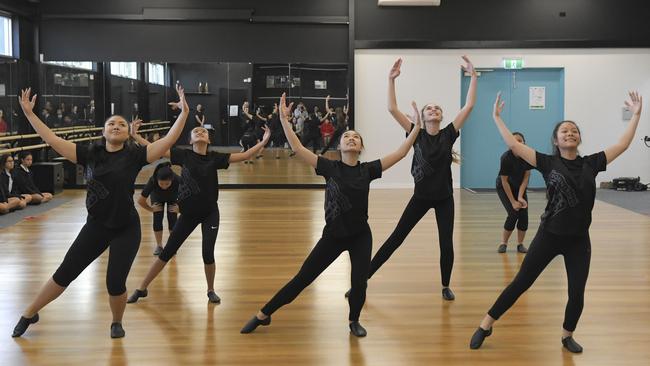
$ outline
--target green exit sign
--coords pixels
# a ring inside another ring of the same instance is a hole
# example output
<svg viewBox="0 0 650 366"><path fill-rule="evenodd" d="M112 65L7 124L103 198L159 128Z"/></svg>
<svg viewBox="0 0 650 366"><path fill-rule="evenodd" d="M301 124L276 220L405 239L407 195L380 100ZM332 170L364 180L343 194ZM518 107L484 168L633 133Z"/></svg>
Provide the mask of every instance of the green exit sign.
<svg viewBox="0 0 650 366"><path fill-rule="evenodd" d="M525 66L524 65L523 59L519 58L504 58L503 61L503 67L506 69L521 69Z"/></svg>

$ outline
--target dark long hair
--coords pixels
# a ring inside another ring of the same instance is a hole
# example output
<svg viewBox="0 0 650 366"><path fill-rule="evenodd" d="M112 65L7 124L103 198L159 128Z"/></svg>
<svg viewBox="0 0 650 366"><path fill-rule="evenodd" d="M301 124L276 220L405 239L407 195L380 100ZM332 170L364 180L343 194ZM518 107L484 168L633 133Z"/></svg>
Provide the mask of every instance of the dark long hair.
<svg viewBox="0 0 650 366"><path fill-rule="evenodd" d="M552 152L554 156L560 156L560 152L558 147L556 143L557 141L557 134L561 125L565 123L570 123L574 125L578 131L580 135L580 143L582 140L582 135L580 129L576 123L577 122L575 122L571 120L564 120L559 122L558 122L555 126L553 130L551 138Z"/></svg>
<svg viewBox="0 0 650 366"><path fill-rule="evenodd" d="M153 173L152 178L159 180L171 180L173 177L174 173L171 168L171 163L169 162L162 162L156 166Z"/></svg>
<svg viewBox="0 0 650 366"><path fill-rule="evenodd" d="M0 172L4 172L5 168L5 165L8 158L8 157L12 156L9 154L2 154L4 155L0 155Z"/></svg>

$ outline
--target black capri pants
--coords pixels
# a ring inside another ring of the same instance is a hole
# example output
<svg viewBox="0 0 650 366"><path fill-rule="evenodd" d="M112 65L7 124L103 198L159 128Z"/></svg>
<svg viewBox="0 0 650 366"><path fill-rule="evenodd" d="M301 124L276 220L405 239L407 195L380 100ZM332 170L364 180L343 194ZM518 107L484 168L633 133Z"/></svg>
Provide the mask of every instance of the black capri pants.
<svg viewBox="0 0 650 366"><path fill-rule="evenodd" d="M177 202L152 202L152 206L162 206L164 210L153 212L153 231L157 232L163 230L163 220L165 213L167 211L167 214L168 228L171 233L177 221L177 213L168 211L170 210L170 205L177 205ZM168 206L166 211L165 209L165 203Z"/></svg>
<svg viewBox="0 0 650 366"><path fill-rule="evenodd" d="M110 296L117 296L126 293L126 280L133 262L137 254L141 239L140 221L138 214L133 214L128 224L120 228L108 228L92 217L88 217L87 221L66 254L63 261L52 277L59 286L66 287L80 275L84 269L103 253L106 249L110 248L106 277L106 285Z"/></svg>
<svg viewBox="0 0 650 366"><path fill-rule="evenodd" d="M523 231L527 231L528 227L528 208L522 208L517 211L512 206L502 185L497 184L496 189L499 198L507 213L507 217L504 224L504 230L509 231L513 231L516 225L518 230ZM525 192L523 198L528 201L527 195ZM513 191L513 195L517 197L517 192Z"/></svg>
<svg viewBox="0 0 650 366"><path fill-rule="evenodd" d="M492 318L497 319L506 312L525 291L530 287L545 268L557 255L563 255L568 279L568 299L565 310L563 328L568 331L573 332L576 327L584 306L584 293L590 265L591 245L588 233L582 236L567 236L554 234L546 231L541 226L532 242L519 270L512 282L505 288L488 313Z"/></svg>
<svg viewBox="0 0 650 366"><path fill-rule="evenodd" d="M158 257L162 261L167 262L175 255L184 242L198 225L201 224L202 236L202 256L204 264L211 264L215 263L214 250L218 232L220 216L217 208L206 215L194 216L186 214L182 214L176 223L162 252Z"/></svg>
<svg viewBox="0 0 650 366"><path fill-rule="evenodd" d="M372 235L370 229L367 225L361 232L347 237L333 237L323 236L312 250L299 271L261 310L265 315L271 315L281 307L290 303L326 269L344 250L349 252L351 263L351 288L348 300L350 309L349 314L349 321L358 321L362 307L365 302L368 275L372 246Z"/></svg>

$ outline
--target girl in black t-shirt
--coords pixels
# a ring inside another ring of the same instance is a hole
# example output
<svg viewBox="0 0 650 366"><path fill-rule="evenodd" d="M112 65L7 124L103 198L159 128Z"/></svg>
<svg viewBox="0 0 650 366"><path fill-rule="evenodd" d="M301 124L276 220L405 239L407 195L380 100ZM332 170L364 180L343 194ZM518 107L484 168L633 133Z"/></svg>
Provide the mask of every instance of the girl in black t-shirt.
<svg viewBox="0 0 650 366"><path fill-rule="evenodd" d="M370 277L384 264L403 242L412 229L430 209L434 209L437 223L440 249L440 264L442 288L442 295L445 300L454 300L455 296L449 287L454 259L453 241L454 207L451 167L453 156L452 146L459 135L459 131L464 124L474 106L477 86L477 77L472 64L467 57L462 56L466 64L463 69L472 74L465 105L452 122L442 129L439 128L443 118L442 109L434 104L428 104L420 111L426 127L420 131L414 144L414 152L411 171L415 184L414 194L407 205L394 231L373 257L370 273ZM395 92L395 79L399 76L402 60L398 59L390 70L389 77L389 111L403 129L409 132L413 125L405 115L398 109Z"/></svg>
<svg viewBox="0 0 650 366"><path fill-rule="evenodd" d="M162 244L163 224L163 220L165 212L165 203L167 206L167 210L168 229L171 234L177 220L177 215L179 211L178 202L178 192L180 177L173 172L169 162L164 162L157 165L152 175L143 189L137 203L146 210L153 213L153 227L156 244L153 255L158 256L163 250ZM151 205L146 201L150 196Z"/></svg>
<svg viewBox="0 0 650 366"><path fill-rule="evenodd" d="M174 166L179 164L182 168L178 193L178 201L181 215L176 223L164 248L152 264L147 274L140 285L128 299L128 303L136 303L139 298L148 296L147 288L162 270L197 226L201 224L202 238L202 254L207 286L207 297L211 303L220 303L221 300L214 290L214 281L216 268L214 254L214 250L219 226L220 216L217 202L219 193L217 170L228 168L230 163L239 162L249 160L267 143L270 137L270 131L265 127L262 141L247 151L240 153L227 154L207 150L210 143L208 132L204 127L196 127L191 132L191 140L192 150L188 150L175 148L165 154ZM145 145L149 142L138 136L136 129L132 135L140 143Z"/></svg>
<svg viewBox="0 0 650 366"><path fill-rule="evenodd" d="M75 163L84 166L87 185L86 205L88 212L88 218L58 269L23 313L11 336L17 337L23 334L29 325L39 321L38 311L57 298L77 276L110 246L106 279L113 321L110 334L112 338L124 337L125 333L121 323L126 301L126 280L140 243L141 234L139 218L133 202L135 180L142 166L157 160L171 147L181 134L189 109L185 101L183 89L176 87L180 100L178 104L182 110L176 123L171 127L166 136L145 147L127 145L129 125L122 116L115 115L108 118L103 128L103 143L89 147L74 144L59 137L44 124L33 111L37 96L30 97L31 89L23 90L19 102L29 122L44 141L60 154Z"/></svg>
<svg viewBox="0 0 650 366"><path fill-rule="evenodd" d="M517 235L518 244L516 249L520 253L526 253L527 250L523 243L528 226L528 201L526 191L529 180L531 166L522 159L514 155L512 151L508 150L501 156L500 163L500 168L496 182L496 191L508 215L504 224L504 230L502 236L502 241L498 248L498 253L505 253L507 248L507 244L510 237L516 226L518 230ZM525 137L519 132L514 132L513 136L520 143L525 144Z"/></svg>
<svg viewBox="0 0 650 366"><path fill-rule="evenodd" d="M363 148L363 142L360 135L354 130L345 131L340 140L342 161L334 161L318 156L302 145L296 134L291 128L288 116L291 110L291 105L287 106L285 93L280 100L280 116L283 128L293 151L304 161L316 169L316 173L326 178L325 207L325 216L326 224L321 238L303 264L297 275L289 282L241 329L241 333L250 333L260 325L270 325L271 315L282 306L291 302L331 264L344 251L349 251L352 269L351 278L352 286L349 298L349 328L353 335L363 338L367 333L358 321L365 298L372 243L371 233L367 220L369 186L371 181L381 177L383 171L391 167L405 156L414 142L420 127L419 118L407 140L402 144L398 150L378 160L363 163L359 162L359 155Z"/></svg>
<svg viewBox="0 0 650 366"><path fill-rule="evenodd" d="M510 133L500 116L504 104L497 94L493 116L499 132L510 149L532 166L541 172L547 185L547 205L541 217L541 224L517 275L501 294L483 319L470 341L470 348L477 349L492 332L492 326L534 282L551 260L558 255L563 255L568 279L568 301L566 307L562 333L562 345L573 353L582 353L582 348L572 337L583 309L584 299L584 292L590 266L591 246L588 230L591 223L591 213L594 203L596 191L595 176L628 148L633 138L640 119L642 107L642 98L635 92L630 92L630 101L625 102L633 114L626 130L617 143L600 152L583 157L578 154L578 147L582 141L579 127L572 121L562 121L555 126L552 135L554 155L543 154L517 141Z"/></svg>

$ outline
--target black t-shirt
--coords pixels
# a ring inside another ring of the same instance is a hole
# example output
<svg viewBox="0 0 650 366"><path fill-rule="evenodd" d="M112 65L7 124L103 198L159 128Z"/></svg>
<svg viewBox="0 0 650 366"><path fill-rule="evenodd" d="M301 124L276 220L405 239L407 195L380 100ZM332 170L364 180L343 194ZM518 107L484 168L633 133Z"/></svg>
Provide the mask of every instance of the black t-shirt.
<svg viewBox="0 0 650 366"><path fill-rule="evenodd" d="M594 203L596 191L595 178L599 172L605 171L607 162L605 153L601 152L583 157L578 156L575 160L569 160L536 152L537 169L542 173L547 186L547 195L548 201L544 212L541 217L541 224L546 230L556 234L565 235L586 235L592 220L591 213Z"/></svg>
<svg viewBox="0 0 650 366"><path fill-rule="evenodd" d="M459 134L455 129L452 122L436 134L437 135L429 135L424 128L420 131L413 146L414 152L411 169L411 173L414 179L415 184L414 195L419 198L434 200L445 199L453 194L451 169L452 157L452 147Z"/></svg>
<svg viewBox="0 0 650 366"><path fill-rule="evenodd" d="M217 169L227 169L229 165L230 154L226 154L217 152L210 152L206 155L201 155L191 150L173 148L171 151L171 163L175 165L181 165L182 168L178 193L178 200L181 213L193 216L200 216L205 215L217 209L218 192L218 180Z"/></svg>
<svg viewBox="0 0 650 366"><path fill-rule="evenodd" d="M109 228L117 228L126 225L137 213L133 204L134 184L137 176L142 167L148 164L146 148L137 145L127 146L116 152L109 152L102 146L93 145L89 146L76 145L77 163L85 168L85 175L87 187L86 205L89 216L100 221Z"/></svg>
<svg viewBox="0 0 650 366"><path fill-rule="evenodd" d="M172 183L170 187L164 190L159 186L156 177L152 176L148 181L141 193L142 196L146 198L151 196L151 200L152 204L157 203L175 203L178 199L178 194L180 182L180 177L174 174L172 178Z"/></svg>
<svg viewBox="0 0 650 366"><path fill-rule="evenodd" d="M382 176L381 160L359 163L355 166L349 166L340 161L318 157L316 174L323 176L326 180L325 205L325 213L326 225L323 231L323 236L345 237L355 234L367 227L369 186L371 181Z"/></svg>
<svg viewBox="0 0 650 366"><path fill-rule="evenodd" d="M283 136L284 132L282 127L281 122L277 113L273 113L270 118L269 125L270 129L271 127L271 132L272 136Z"/></svg>
<svg viewBox="0 0 650 366"><path fill-rule="evenodd" d="M496 182L497 188L503 188L501 176L507 176L507 180L513 193L516 199L519 192L520 187L523 182L526 171L534 168L532 166L522 159L515 156L510 149L504 153L502 155L500 159L500 168Z"/></svg>

